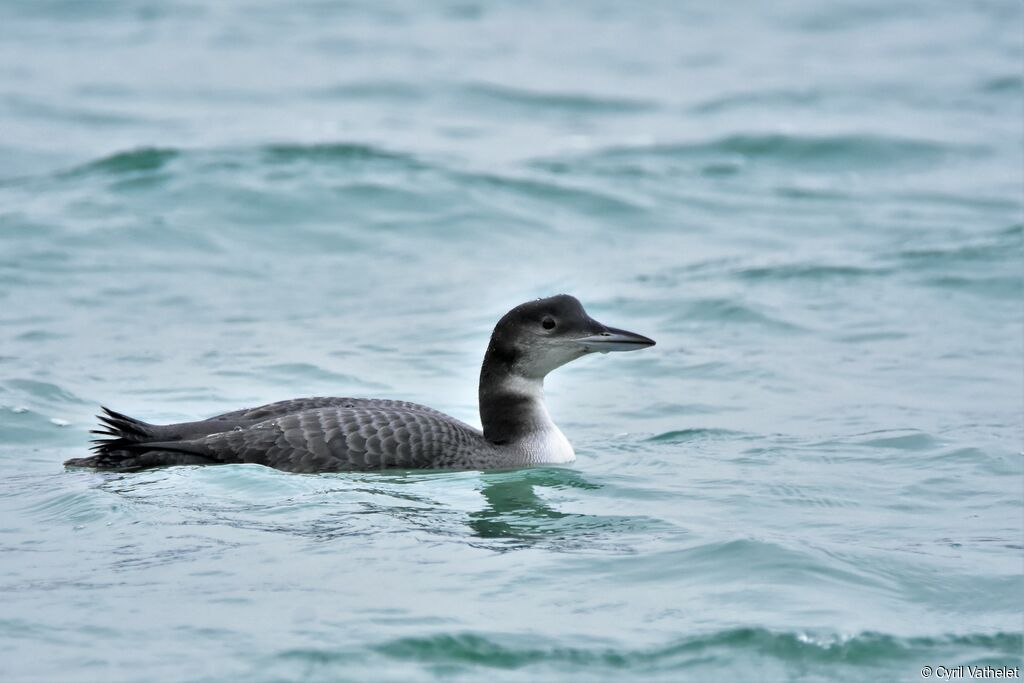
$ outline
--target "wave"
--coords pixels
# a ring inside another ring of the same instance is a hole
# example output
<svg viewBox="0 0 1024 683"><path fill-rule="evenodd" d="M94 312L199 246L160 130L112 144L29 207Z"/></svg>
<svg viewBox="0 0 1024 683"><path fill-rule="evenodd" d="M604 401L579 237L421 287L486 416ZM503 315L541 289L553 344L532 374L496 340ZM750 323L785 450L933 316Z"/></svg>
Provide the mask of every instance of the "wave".
<svg viewBox="0 0 1024 683"><path fill-rule="evenodd" d="M68 174L75 175L81 175L93 172L114 174L155 171L164 167L167 163L181 155L181 150L166 148L152 148L146 147L112 154L72 169Z"/></svg>
<svg viewBox="0 0 1024 683"><path fill-rule="evenodd" d="M309 386L315 386L319 383L328 386L360 387L377 390L385 390L391 388L386 385L352 375L331 371L314 364L306 362L291 362L266 365L244 374L260 377L286 385ZM215 374L224 375L225 371L215 371Z"/></svg>
<svg viewBox="0 0 1024 683"><path fill-rule="evenodd" d="M406 102L418 100L424 98L425 92L420 88L410 83L400 81L375 80L371 81L359 81L340 84L311 91L310 95L319 99L362 99Z"/></svg>
<svg viewBox="0 0 1024 683"><path fill-rule="evenodd" d="M986 239L964 243L907 249L898 252L894 255L905 267L921 269L926 268L946 269L951 263L973 263L1009 259L1015 260L1019 257L1020 239L1024 231L1024 224L1015 224Z"/></svg>
<svg viewBox="0 0 1024 683"><path fill-rule="evenodd" d="M299 144L273 144L264 146L259 149L268 161L288 162L299 161L366 161L377 160L416 163L416 159L413 155L367 144L338 142L333 143Z"/></svg>
<svg viewBox="0 0 1024 683"><path fill-rule="evenodd" d="M741 279L758 281L763 280L809 280L818 281L828 279L850 279L885 275L892 272L888 269L846 265L838 265L807 263L789 263L784 264L743 268L737 272L737 276Z"/></svg>
<svg viewBox="0 0 1024 683"><path fill-rule="evenodd" d="M113 506L107 501L97 496L91 491L78 490L59 493L46 493L42 497L23 508L22 512L35 521L40 523L70 525L80 525L99 521L111 517L117 517L120 512L117 506Z"/></svg>
<svg viewBox="0 0 1024 683"><path fill-rule="evenodd" d="M1018 299L1024 289L1024 278L1019 271L1022 225L1014 224L1003 230L980 239L902 250L891 255L888 260L898 263L901 271L916 274L922 284L938 288L977 294L989 299Z"/></svg>
<svg viewBox="0 0 1024 683"><path fill-rule="evenodd" d="M64 429L71 424L65 417L74 417L73 413L65 413L61 411L49 410L43 413L18 405L11 407L0 405L0 431L5 445L31 445L46 444L50 446L63 445L81 445L82 435L75 430Z"/></svg>
<svg viewBox="0 0 1024 683"><path fill-rule="evenodd" d="M915 637L903 637L875 632L863 632L852 635L806 631L776 631L764 628L734 628L676 639L666 644L646 647L621 647L605 644L563 644L524 635L497 633L446 633L389 640L370 648L382 660L407 664L452 676L471 674L502 677L502 672L531 672L535 675L573 674L617 680L624 674L654 676L669 674L691 680L739 676L757 669L782 681L806 677L810 665L823 680L865 680L871 670L904 665L933 665L952 661L1011 666L1019 664L1022 636L1016 633L971 634ZM285 650L270 657L270 667L286 664L303 666L346 667L362 664L375 667L384 663L367 661L364 653L345 648L307 648Z"/></svg>
<svg viewBox="0 0 1024 683"><path fill-rule="evenodd" d="M459 172L453 171L449 175L465 184L485 186L502 191L507 191L520 196L572 206L576 209L606 217L610 215L620 215L632 217L646 213L648 208L642 203L627 197L620 192L605 191L592 188L585 188L545 179L481 172Z"/></svg>
<svg viewBox="0 0 1024 683"><path fill-rule="evenodd" d="M697 320L725 322L760 326L773 329L780 332L804 332L804 328L796 324L756 309L736 300L720 298L721 299L701 299L685 302L678 308L674 319L690 322Z"/></svg>
<svg viewBox="0 0 1024 683"><path fill-rule="evenodd" d="M747 108L753 106L766 106L770 107L789 106L805 106L819 104L824 98L823 92L816 90L794 90L785 90L745 92L731 94L714 98L693 106L691 111L700 114L718 113L738 108Z"/></svg>
<svg viewBox="0 0 1024 683"><path fill-rule="evenodd" d="M240 161L254 153L264 161L270 163L285 163L305 161L339 162L383 160L415 163L415 158L411 155L367 144L343 143L326 143L304 144L279 143L258 146L254 148L190 149L146 147L114 153L71 169L68 174L78 176L92 173L111 174L122 174L157 171L165 167L172 161L178 159L188 159L207 162L214 161L230 162L234 159Z"/></svg>
<svg viewBox="0 0 1024 683"><path fill-rule="evenodd" d="M88 125L94 127L119 128L149 123L150 121L121 113L113 110L103 110L82 106L60 106L24 97L8 95L2 98L0 102L12 111L26 118L51 120L58 125Z"/></svg>
<svg viewBox="0 0 1024 683"><path fill-rule="evenodd" d="M80 405L87 402L61 386L51 383L37 380L16 378L7 380L2 384L5 390L21 397L25 400L37 402L48 405L53 404L75 404Z"/></svg>
<svg viewBox="0 0 1024 683"><path fill-rule="evenodd" d="M494 212L520 227L532 227L533 221L524 221L518 206L502 212L504 195L516 202L526 200L557 205L586 215L640 217L648 215L648 203L619 191L554 180L547 175L458 168L436 159L427 159L407 152L369 144L339 142L311 144L270 144L251 147L206 149L142 148L109 155L53 175L57 181L86 182L93 178L115 195L134 194L142 190L173 196L175 204L194 191L197 203L227 205L233 216L242 211L246 222L263 219L277 224L286 219L294 223L298 214L316 218L318 206L334 219L337 215L331 204L350 199L345 209L351 214L359 206L388 217L407 216L418 225L437 226L464 220L472 224L494 219ZM466 200L466 187L496 195L485 206L489 216L482 216ZM391 223L377 220L375 226L386 230ZM295 205L302 199L303 213L297 214ZM221 191L211 193L211 186Z"/></svg>
<svg viewBox="0 0 1024 683"><path fill-rule="evenodd" d="M645 441L657 443L680 443L701 440L726 439L741 438L747 435L743 433L725 429L705 428L692 428L666 432L650 437Z"/></svg>
<svg viewBox="0 0 1024 683"><path fill-rule="evenodd" d="M724 159L733 162L728 171L737 172L740 167L733 167L737 161L769 163L819 170L886 169L935 164L950 156L977 156L985 152L985 148L914 138L866 134L806 135L775 133L743 133L702 141L613 147L569 158L537 160L535 164L553 171L591 170L619 172L629 175L663 175L663 169L646 168L642 162Z"/></svg>
<svg viewBox="0 0 1024 683"><path fill-rule="evenodd" d="M640 99L612 96L576 93L548 92L487 83L477 83L461 88L462 92L472 98L483 101L489 101L503 106L512 105L530 109L563 111L574 113L637 113L652 110L656 105L652 102Z"/></svg>
<svg viewBox="0 0 1024 683"><path fill-rule="evenodd" d="M1002 93L1021 94L1024 90L1024 79L1020 75L1012 74L996 77L985 80L979 84L978 88L981 92L990 93Z"/></svg>

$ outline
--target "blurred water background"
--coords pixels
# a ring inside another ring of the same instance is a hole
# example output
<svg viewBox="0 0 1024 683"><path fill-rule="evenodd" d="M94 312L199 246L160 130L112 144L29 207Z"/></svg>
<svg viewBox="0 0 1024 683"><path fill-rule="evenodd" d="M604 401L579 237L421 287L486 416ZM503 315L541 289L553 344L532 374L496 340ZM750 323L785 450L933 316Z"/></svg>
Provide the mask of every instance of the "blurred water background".
<svg viewBox="0 0 1024 683"><path fill-rule="evenodd" d="M240 2L0 1L0 678L6 681L664 680L918 681L921 666L1020 665L1024 584L1024 249L1024 10L1019 2L472 2ZM294 475L252 466L168 469L127 475L62 470L62 460L83 454L98 403L153 421L179 421L299 395L349 395L415 399L475 424L477 369L493 322L515 303L559 292L575 293L599 320L654 336L660 345L643 353L583 359L548 378L549 407L580 455L573 467L501 472Z"/></svg>

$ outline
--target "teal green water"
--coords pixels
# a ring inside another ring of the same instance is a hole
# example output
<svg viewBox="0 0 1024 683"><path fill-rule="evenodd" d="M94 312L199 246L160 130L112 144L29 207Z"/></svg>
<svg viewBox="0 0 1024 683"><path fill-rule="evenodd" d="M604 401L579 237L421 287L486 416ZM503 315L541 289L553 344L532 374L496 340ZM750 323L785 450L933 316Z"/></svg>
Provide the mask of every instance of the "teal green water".
<svg viewBox="0 0 1024 683"><path fill-rule="evenodd" d="M921 666L1021 665L1024 622L1024 11L1018 2L551 3L168 2L0 2L0 678L6 681L734 681L919 681ZM125 475L62 470L61 461L82 454L99 403L151 421L178 421L298 395L357 395L417 400L476 424L476 373L492 325L512 304L563 291L577 295L597 319L657 338L653 350L583 359L548 378L549 408L580 456L572 467L500 472L293 475L251 466L170 469Z"/></svg>

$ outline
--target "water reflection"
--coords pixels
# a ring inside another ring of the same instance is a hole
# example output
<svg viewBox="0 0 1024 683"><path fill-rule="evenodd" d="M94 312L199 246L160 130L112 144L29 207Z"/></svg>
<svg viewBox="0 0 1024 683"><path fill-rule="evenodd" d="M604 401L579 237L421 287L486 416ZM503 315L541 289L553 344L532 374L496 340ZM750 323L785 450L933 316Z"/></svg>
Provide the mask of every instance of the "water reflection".
<svg viewBox="0 0 1024 683"><path fill-rule="evenodd" d="M637 542L668 530L669 526L664 521L641 515L592 514L584 512L567 512L565 508L591 508L605 496L616 496L615 486L607 483L598 483L575 470L550 468L482 475L480 492L486 503L480 510L469 513L467 524L476 540L472 545L500 552L531 548L559 552L600 551L604 553L633 553ZM557 501L551 499L562 492Z"/></svg>
<svg viewBox="0 0 1024 683"><path fill-rule="evenodd" d="M520 541L520 545L531 545L530 541L549 537L567 526L559 521L574 519L587 519L587 515L569 514L555 509L538 494L538 488L595 490L602 487L589 481L576 470L557 468L540 468L536 469L482 474L480 491L486 502L486 507L469 514L469 526L475 535L483 539L510 539Z"/></svg>

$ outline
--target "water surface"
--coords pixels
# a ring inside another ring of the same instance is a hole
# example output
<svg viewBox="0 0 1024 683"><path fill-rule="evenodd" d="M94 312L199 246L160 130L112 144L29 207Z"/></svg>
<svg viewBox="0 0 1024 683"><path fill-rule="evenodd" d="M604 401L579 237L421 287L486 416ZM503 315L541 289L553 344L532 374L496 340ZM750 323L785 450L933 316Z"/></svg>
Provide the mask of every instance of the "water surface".
<svg viewBox="0 0 1024 683"><path fill-rule="evenodd" d="M1024 123L1024 18L1019 3L559 3L531 3L103 2L0 2L0 677L11 681L664 680L918 680L921 666L1020 665L1024 584ZM573 467L500 472L293 475L253 466L178 468L125 475L62 470L61 461L82 454L99 403L153 422L185 420L299 395L353 395L417 400L476 424L476 373L493 322L515 303L563 291L577 295L598 319L657 338L655 349L583 359L548 378L549 408L579 453Z"/></svg>

